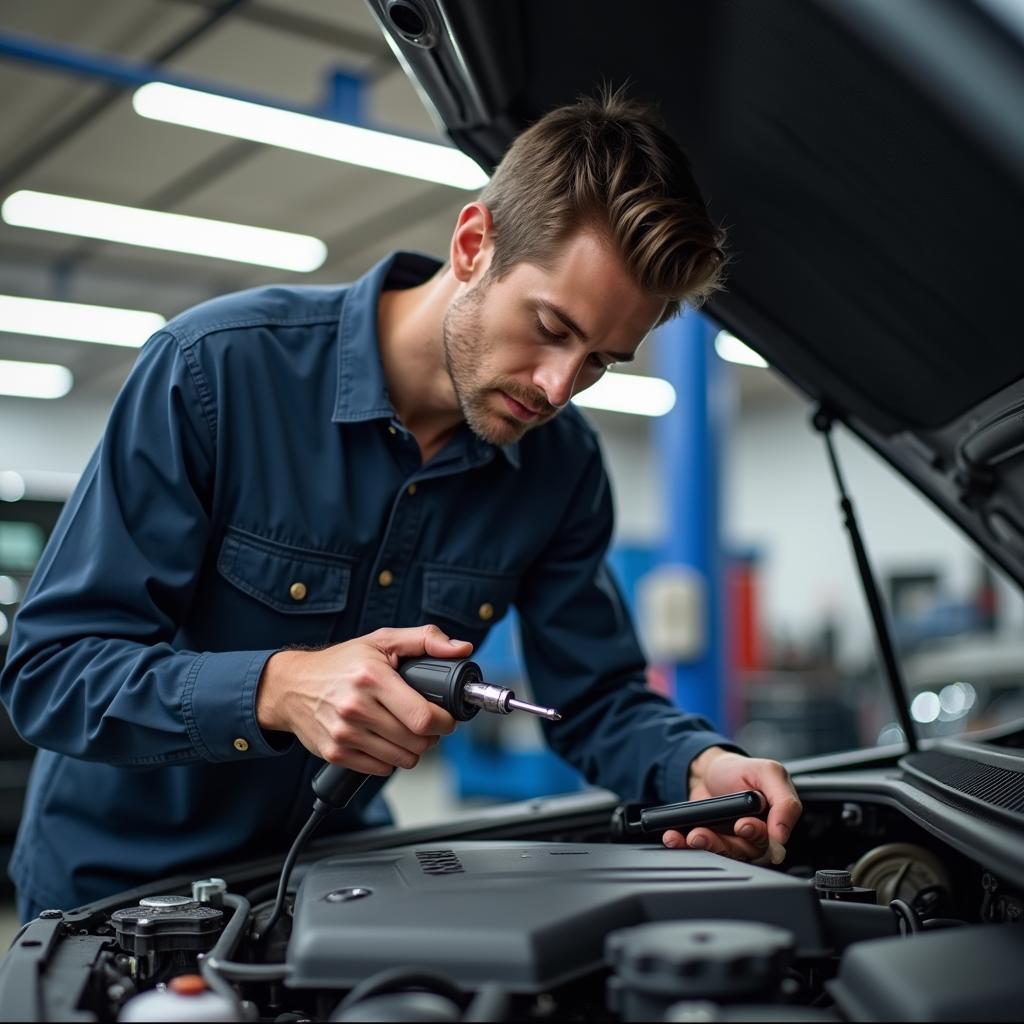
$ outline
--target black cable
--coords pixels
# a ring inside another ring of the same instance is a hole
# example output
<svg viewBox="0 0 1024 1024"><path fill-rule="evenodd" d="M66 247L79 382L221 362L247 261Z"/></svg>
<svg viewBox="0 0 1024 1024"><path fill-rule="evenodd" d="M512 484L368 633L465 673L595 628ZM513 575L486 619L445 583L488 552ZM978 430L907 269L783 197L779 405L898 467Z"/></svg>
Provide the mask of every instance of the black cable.
<svg viewBox="0 0 1024 1024"><path fill-rule="evenodd" d="M288 881L302 847L331 808L317 800L314 806L314 810L296 837L286 857L279 881L273 910L257 941L269 935L275 925L282 915L287 894Z"/></svg>
<svg viewBox="0 0 1024 1024"><path fill-rule="evenodd" d="M901 923L900 934L918 934L922 929L920 921L916 913L908 903L900 898L890 901L889 905Z"/></svg>

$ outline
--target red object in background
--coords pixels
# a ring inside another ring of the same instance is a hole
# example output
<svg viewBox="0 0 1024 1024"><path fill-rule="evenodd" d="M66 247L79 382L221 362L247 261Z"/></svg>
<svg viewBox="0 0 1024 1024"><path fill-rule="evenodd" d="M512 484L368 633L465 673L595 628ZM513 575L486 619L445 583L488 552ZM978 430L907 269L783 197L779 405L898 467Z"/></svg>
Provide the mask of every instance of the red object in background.
<svg viewBox="0 0 1024 1024"><path fill-rule="evenodd" d="M758 557L752 553L732 557L727 564L726 591L727 595L726 630L727 690L725 704L728 721L725 725L732 734L746 721L744 695L744 688L748 675L762 668L762 655L760 635L758 581Z"/></svg>
<svg viewBox="0 0 1024 1024"><path fill-rule="evenodd" d="M729 628L729 662L732 669L737 672L755 671L762 667L758 615L757 557L740 557L732 560L728 568Z"/></svg>
<svg viewBox="0 0 1024 1024"><path fill-rule="evenodd" d="M663 666L659 665L648 665L646 671L646 684L649 689L658 694L670 700L673 698L672 689L667 669Z"/></svg>

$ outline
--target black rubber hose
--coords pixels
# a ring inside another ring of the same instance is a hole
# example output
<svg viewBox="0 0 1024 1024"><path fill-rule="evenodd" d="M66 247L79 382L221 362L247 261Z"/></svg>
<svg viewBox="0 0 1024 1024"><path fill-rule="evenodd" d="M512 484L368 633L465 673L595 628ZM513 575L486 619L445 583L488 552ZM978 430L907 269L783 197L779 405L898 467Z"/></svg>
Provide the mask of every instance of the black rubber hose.
<svg viewBox="0 0 1024 1024"><path fill-rule="evenodd" d="M286 857L279 881L273 910L259 937L261 939L269 935L275 925L282 915L287 894L288 882L298 856L309 837L331 809L318 800L311 815L296 837Z"/></svg>
<svg viewBox="0 0 1024 1024"><path fill-rule="evenodd" d="M920 920L917 914L907 902L901 899L895 899L889 902L890 907L896 915L898 919L906 925L906 932L910 934L917 934L922 930Z"/></svg>
<svg viewBox="0 0 1024 1024"><path fill-rule="evenodd" d="M230 958L236 951L249 921L251 905L245 897L230 893L224 893L223 898L224 904L233 908L232 917L210 952L199 959L200 973L211 989L232 1003L239 1015L240 1020L245 1019L238 995L229 983L228 979L251 982L258 981L270 982L283 980L292 972L289 964L250 964L233 962Z"/></svg>

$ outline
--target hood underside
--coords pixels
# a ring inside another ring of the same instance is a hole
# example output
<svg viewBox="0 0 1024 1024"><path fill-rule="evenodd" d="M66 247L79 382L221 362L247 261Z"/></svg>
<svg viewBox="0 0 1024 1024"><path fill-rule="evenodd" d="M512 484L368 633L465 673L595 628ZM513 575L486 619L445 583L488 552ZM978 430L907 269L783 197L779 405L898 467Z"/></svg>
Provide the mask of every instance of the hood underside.
<svg viewBox="0 0 1024 1024"><path fill-rule="evenodd" d="M502 0L370 0L370 4L408 72L460 148L491 170L517 132L546 111L602 84L629 82L631 95L656 102L670 130L687 152L714 218L727 227L733 260L726 292L712 298L707 311L835 417L851 427L956 521L1018 582L1024 584L1024 353L1017 301L1024 205L1024 22L1010 23L1004 0L712 0L624 5L606 0Z"/></svg>

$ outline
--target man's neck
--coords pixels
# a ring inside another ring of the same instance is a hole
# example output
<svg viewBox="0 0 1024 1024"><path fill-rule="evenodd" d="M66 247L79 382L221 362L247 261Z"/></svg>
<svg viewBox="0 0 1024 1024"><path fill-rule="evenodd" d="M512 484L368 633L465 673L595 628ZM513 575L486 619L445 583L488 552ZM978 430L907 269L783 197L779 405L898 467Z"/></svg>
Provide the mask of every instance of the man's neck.
<svg viewBox="0 0 1024 1024"><path fill-rule="evenodd" d="M418 441L425 464L441 449L463 420L444 358L443 319L457 284L448 269L442 269L430 279L413 288L381 292L378 304L378 333L380 341L380 353L391 402L399 418Z"/></svg>

